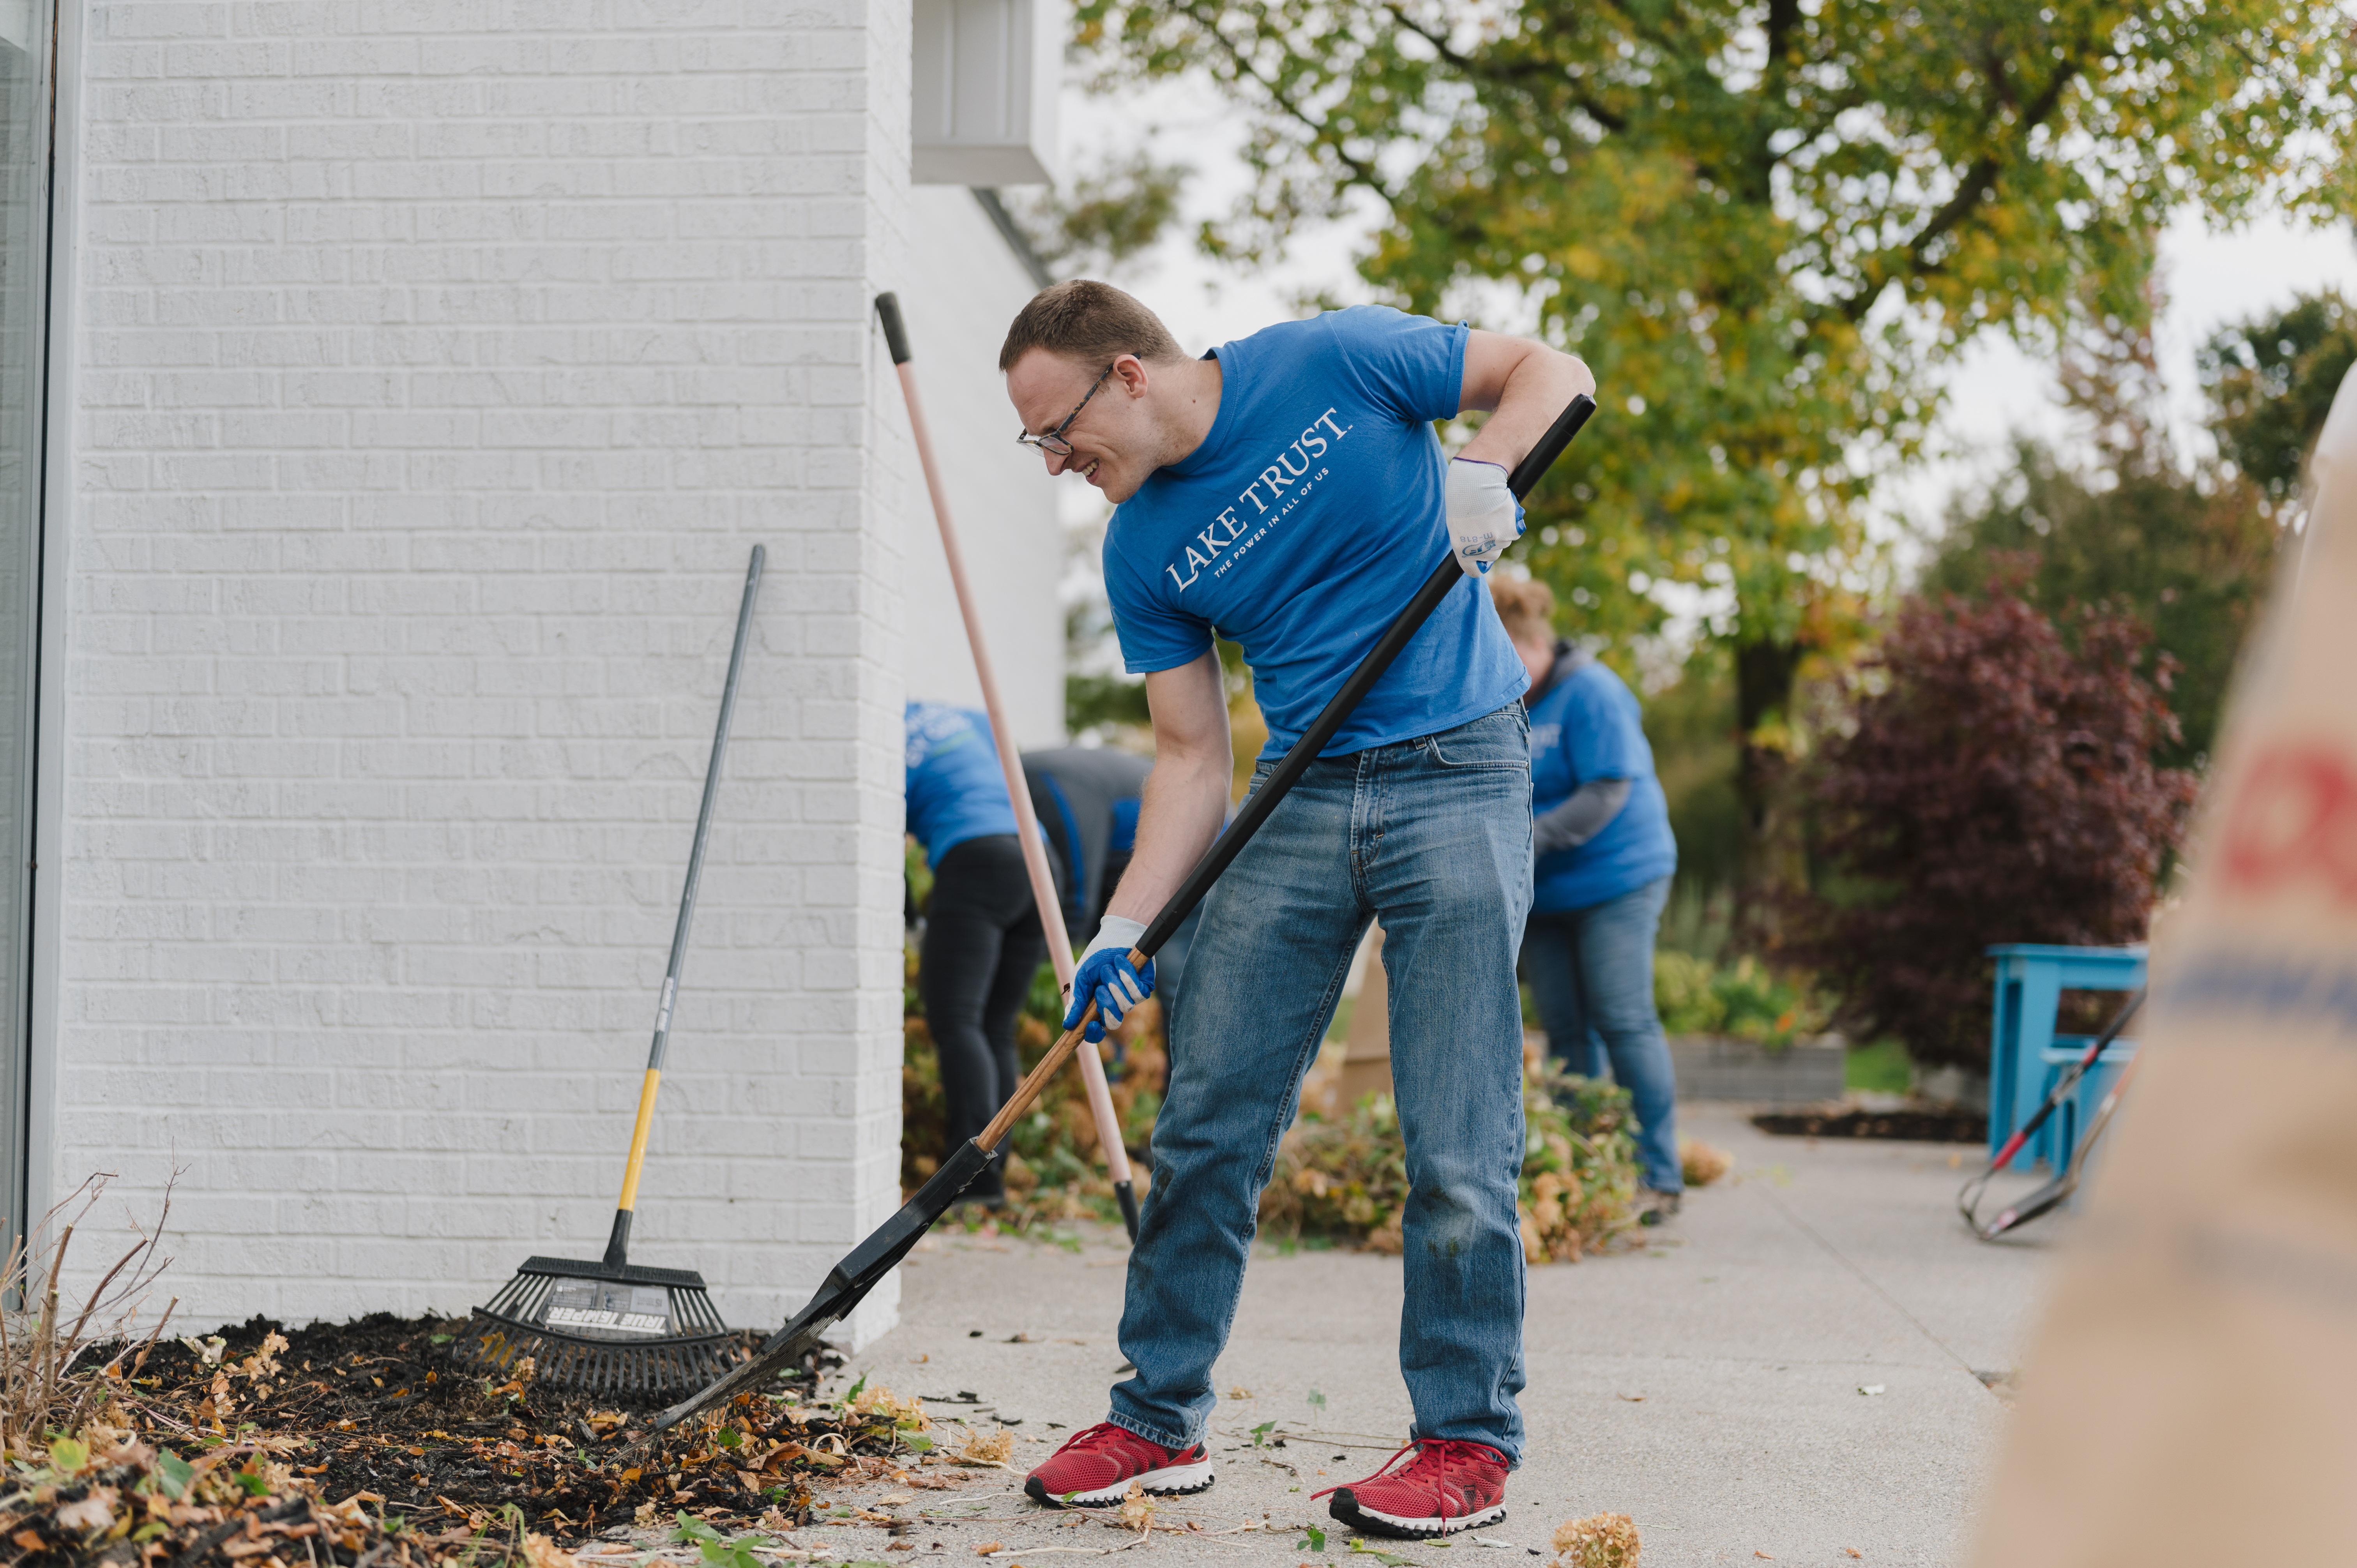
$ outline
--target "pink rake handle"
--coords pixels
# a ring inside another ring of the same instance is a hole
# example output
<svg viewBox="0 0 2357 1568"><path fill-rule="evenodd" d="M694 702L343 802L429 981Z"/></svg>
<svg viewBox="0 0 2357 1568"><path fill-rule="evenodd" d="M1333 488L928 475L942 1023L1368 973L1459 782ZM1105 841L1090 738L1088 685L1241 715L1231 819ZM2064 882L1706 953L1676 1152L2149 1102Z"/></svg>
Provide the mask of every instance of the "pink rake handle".
<svg viewBox="0 0 2357 1568"><path fill-rule="evenodd" d="M896 295L887 293L876 300L907 405L912 434L1015 814L1025 864L1061 992L1070 999L1076 965L1017 746L1006 717L975 599L970 588L946 491L930 438ZM1097 1046L1085 1042L1076 1054L1102 1148L1133 1240L1136 1230L1132 1173Z"/></svg>

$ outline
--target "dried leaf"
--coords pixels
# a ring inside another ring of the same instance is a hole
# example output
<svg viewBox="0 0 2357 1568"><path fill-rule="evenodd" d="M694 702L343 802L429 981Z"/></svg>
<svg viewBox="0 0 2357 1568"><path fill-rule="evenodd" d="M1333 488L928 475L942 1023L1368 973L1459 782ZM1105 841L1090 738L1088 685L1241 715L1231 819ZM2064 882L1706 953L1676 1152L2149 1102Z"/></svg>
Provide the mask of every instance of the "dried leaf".
<svg viewBox="0 0 2357 1568"><path fill-rule="evenodd" d="M115 1506L119 1496L114 1488L93 1486L84 1498L59 1508L56 1516L60 1528L76 1530L101 1531L111 1530L115 1522Z"/></svg>
<svg viewBox="0 0 2357 1568"><path fill-rule="evenodd" d="M1549 1568L1637 1568L1641 1544L1632 1520L1625 1514L1599 1513L1565 1523L1555 1530L1552 1542L1559 1556Z"/></svg>
<svg viewBox="0 0 2357 1568"><path fill-rule="evenodd" d="M1011 1457L1014 1444L1014 1435L1003 1428L995 1427L987 1433L977 1430L970 1432L964 1444L952 1456L955 1462L963 1464L991 1465L1006 1463Z"/></svg>
<svg viewBox="0 0 2357 1568"><path fill-rule="evenodd" d="M532 1568L582 1568L582 1564L571 1554L557 1547L548 1537L528 1533L523 1540L523 1554Z"/></svg>

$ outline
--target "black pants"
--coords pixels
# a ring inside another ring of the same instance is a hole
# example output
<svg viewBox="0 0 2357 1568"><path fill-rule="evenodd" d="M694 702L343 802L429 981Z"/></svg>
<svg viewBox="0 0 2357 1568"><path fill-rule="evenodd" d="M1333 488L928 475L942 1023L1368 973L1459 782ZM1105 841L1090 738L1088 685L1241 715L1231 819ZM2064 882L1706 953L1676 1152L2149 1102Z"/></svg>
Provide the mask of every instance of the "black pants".
<svg viewBox="0 0 2357 1568"><path fill-rule="evenodd" d="M920 958L920 988L938 1056L947 1111L948 1152L980 1132L1012 1093L1022 1075L1015 1040L1016 1020L1035 973L1049 955L1017 837L1000 833L954 844L936 866ZM1001 1188L996 1165L968 1191L987 1197Z"/></svg>

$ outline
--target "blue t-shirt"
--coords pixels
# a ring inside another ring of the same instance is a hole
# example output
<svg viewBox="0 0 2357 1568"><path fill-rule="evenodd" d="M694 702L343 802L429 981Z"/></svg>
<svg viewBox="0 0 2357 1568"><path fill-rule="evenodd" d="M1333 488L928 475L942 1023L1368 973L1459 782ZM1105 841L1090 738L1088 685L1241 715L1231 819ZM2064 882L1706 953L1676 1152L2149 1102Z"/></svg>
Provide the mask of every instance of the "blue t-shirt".
<svg viewBox="0 0 2357 1568"><path fill-rule="evenodd" d="M1103 547L1104 581L1127 670L1141 674L1182 667L1211 649L1214 632L1242 645L1270 734L1263 757L1278 756L1298 737L1449 552L1444 505L1445 458L1430 422L1458 413L1468 329L1378 306L1363 306L1273 327L1215 350L1222 379L1218 413L1205 441L1183 460L1157 470L1114 515ZM1499 708L1527 688L1528 679L1478 579L1469 578L1453 590L1337 734L1327 756L1444 731Z"/></svg>
<svg viewBox="0 0 2357 1568"><path fill-rule="evenodd" d="M1017 823L986 714L931 703L911 702L906 706L906 828L927 851L929 865L938 867L942 856L958 843L985 835L1017 833Z"/></svg>
<svg viewBox="0 0 2357 1568"><path fill-rule="evenodd" d="M1534 911L1556 912L1586 908L1624 895L1675 870L1676 846L1637 701L1620 677L1600 662L1587 660L1544 693L1530 712L1534 813L1543 813L1566 800L1584 781L1598 779L1630 779L1631 790L1620 811L1592 839L1584 844L1540 856L1534 865Z"/></svg>

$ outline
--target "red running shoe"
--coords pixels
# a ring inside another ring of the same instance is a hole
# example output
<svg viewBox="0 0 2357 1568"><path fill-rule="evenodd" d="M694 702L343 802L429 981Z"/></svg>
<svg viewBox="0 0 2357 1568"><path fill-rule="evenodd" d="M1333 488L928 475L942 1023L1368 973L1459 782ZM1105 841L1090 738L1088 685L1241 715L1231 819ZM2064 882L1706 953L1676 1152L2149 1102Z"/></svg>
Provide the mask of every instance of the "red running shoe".
<svg viewBox="0 0 2357 1568"><path fill-rule="evenodd" d="M1331 1517L1366 1534L1409 1539L1429 1539L1502 1522L1507 1513L1502 1496L1508 1465L1502 1453L1484 1444L1456 1440L1417 1440L1398 1450L1374 1475L1363 1480L1312 1494L1319 1498L1332 1492ZM1413 1451L1415 1455L1405 1466L1394 1469L1398 1459Z"/></svg>
<svg viewBox="0 0 2357 1568"><path fill-rule="evenodd" d="M1055 1454L1029 1474L1023 1488L1032 1499L1053 1506L1103 1507L1119 1503L1134 1480L1148 1494L1162 1496L1191 1494L1209 1488L1215 1477L1204 1444L1175 1452L1107 1422L1078 1432Z"/></svg>

